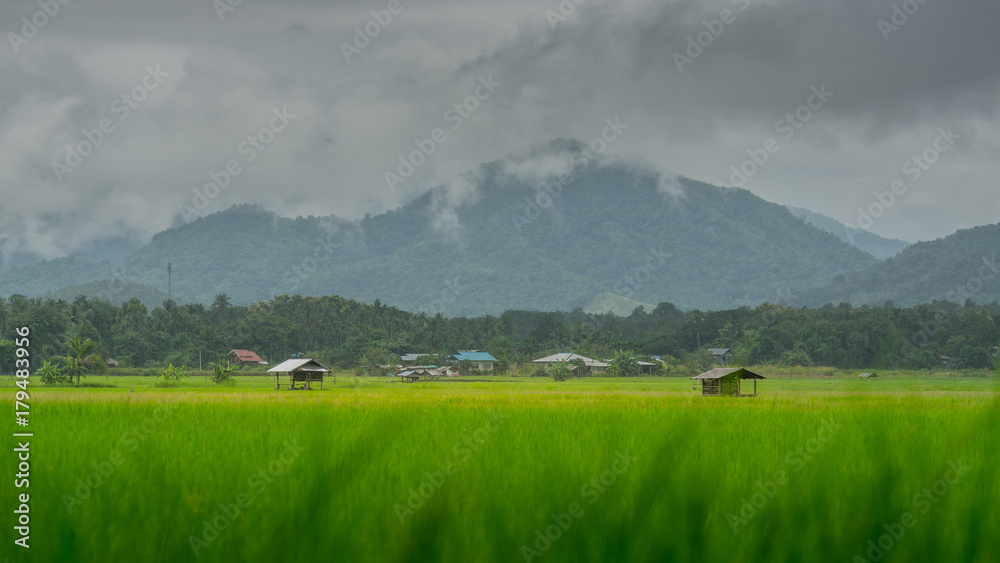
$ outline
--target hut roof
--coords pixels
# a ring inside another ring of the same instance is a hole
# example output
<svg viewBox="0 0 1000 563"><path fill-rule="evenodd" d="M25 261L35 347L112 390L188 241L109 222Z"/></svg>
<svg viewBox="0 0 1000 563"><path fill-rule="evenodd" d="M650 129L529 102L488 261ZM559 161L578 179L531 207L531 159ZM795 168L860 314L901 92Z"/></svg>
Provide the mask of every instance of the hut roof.
<svg viewBox="0 0 1000 563"><path fill-rule="evenodd" d="M574 353L558 353L532 361L534 363L553 363L561 361L571 361L577 359L581 359L588 367L608 367L609 364Z"/></svg>
<svg viewBox="0 0 1000 563"><path fill-rule="evenodd" d="M289 359L268 370L269 373L288 373L296 371L325 372L327 373L331 371L314 360L310 359Z"/></svg>
<svg viewBox="0 0 1000 563"><path fill-rule="evenodd" d="M878 377L876 373L870 372L866 372L858 375L858 377L869 379L867 378Z"/></svg>
<svg viewBox="0 0 1000 563"><path fill-rule="evenodd" d="M259 363L263 361L255 352L247 350L239 349L235 349L230 352L230 354L236 354L239 360L245 362L255 362Z"/></svg>
<svg viewBox="0 0 1000 563"><path fill-rule="evenodd" d="M690 379L703 380L720 379L736 372L744 372L738 375L738 379L765 379L765 377L745 369L746 368L716 368L703 373Z"/></svg>

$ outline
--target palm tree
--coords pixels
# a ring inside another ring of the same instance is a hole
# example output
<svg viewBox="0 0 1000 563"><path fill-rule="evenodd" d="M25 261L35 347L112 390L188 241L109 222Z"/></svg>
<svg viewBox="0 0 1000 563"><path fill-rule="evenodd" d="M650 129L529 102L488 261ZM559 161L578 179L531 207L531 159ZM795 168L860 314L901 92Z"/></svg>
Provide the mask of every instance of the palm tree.
<svg viewBox="0 0 1000 563"><path fill-rule="evenodd" d="M76 383L79 384L81 375L91 369L96 369L102 373L108 374L108 369L103 357L97 352L98 344L89 338L82 341L77 337L73 337L66 342L70 352L66 356L55 356L52 360L61 363L65 366L67 376L76 377Z"/></svg>
<svg viewBox="0 0 1000 563"><path fill-rule="evenodd" d="M213 320L216 322L220 322L225 320L227 310L230 306L228 294L222 293L215 295L215 296L211 305L210 309L213 315Z"/></svg>

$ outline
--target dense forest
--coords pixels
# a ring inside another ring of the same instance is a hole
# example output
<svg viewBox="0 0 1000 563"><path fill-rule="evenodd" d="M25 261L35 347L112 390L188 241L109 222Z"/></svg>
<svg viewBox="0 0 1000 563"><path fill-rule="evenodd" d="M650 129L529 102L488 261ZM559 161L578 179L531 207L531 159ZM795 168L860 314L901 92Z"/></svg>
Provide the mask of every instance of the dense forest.
<svg viewBox="0 0 1000 563"><path fill-rule="evenodd" d="M708 347L733 348L736 362L744 365L771 364L860 368L933 368L946 356L959 368L987 368L995 362L1000 324L1000 303L981 306L968 299L964 305L945 301L909 308L829 305L816 309L771 304L712 312L683 312L670 303L662 303L649 312L640 307L627 317L586 313L580 309L569 312L506 311L499 316L451 317L410 313L381 303L365 304L335 296L320 297L282 296L248 306L233 306L226 295L219 294L209 307L199 303L182 305L169 301L151 311L136 298L119 306L82 296L71 302L14 295L0 304L0 373L12 369L15 349L13 338L15 327L30 326L32 356L46 358L64 353L68 338L93 339L102 356L132 367L176 365L198 366L200 362L224 362L230 348L251 348L272 364L300 353L344 369L355 368L368 357L388 361L399 355L415 352L448 355L464 349L485 349L508 365L520 364L552 352L571 351L599 359L610 358L623 349L641 356L660 355L676 365L703 356Z"/></svg>

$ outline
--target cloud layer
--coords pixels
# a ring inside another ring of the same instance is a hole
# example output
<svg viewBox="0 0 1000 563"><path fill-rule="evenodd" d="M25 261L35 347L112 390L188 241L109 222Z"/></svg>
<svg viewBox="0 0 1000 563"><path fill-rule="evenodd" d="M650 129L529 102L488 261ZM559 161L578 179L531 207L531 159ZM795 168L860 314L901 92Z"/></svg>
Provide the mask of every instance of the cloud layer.
<svg viewBox="0 0 1000 563"><path fill-rule="evenodd" d="M435 185L449 185L444 213L475 191L473 183L459 176L479 164L561 136L588 142L600 137L610 118L629 125L607 152L644 159L658 168L720 185L740 184L768 200L806 207L856 225L865 209L875 233L912 240L932 239L971 225L996 222L1000 209L996 193L1000 72L994 60L1000 38L991 28L1000 16L1000 4L970 0L802 2L737 0L650 2L389 2L246 1L219 14L210 1L172 5L72 0L52 16L38 17L39 3L25 1L0 3L5 40L0 55L0 252L61 256L109 236L147 237L175 223L241 202L256 203L286 216L335 214L352 218L397 207ZM914 179L903 167L914 158L930 156L939 128L951 127L958 138ZM390 186L385 173L400 174L401 158L412 165L402 182ZM907 191L884 198L895 180L905 181ZM453 219L443 214L436 223L456 233Z"/></svg>

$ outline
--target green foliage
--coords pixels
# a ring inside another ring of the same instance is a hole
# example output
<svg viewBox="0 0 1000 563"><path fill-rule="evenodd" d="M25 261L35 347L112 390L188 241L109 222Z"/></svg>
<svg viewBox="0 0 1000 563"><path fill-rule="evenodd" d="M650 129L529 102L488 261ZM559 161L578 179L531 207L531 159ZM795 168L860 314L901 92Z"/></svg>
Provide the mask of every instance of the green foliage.
<svg viewBox="0 0 1000 563"><path fill-rule="evenodd" d="M556 381L565 381L571 377L572 371L568 362L563 361L559 361L550 365L548 369L549 375Z"/></svg>
<svg viewBox="0 0 1000 563"><path fill-rule="evenodd" d="M211 363L209 366L211 370L209 378L214 384L228 384L233 382L233 376L240 372L240 366L235 365Z"/></svg>
<svg viewBox="0 0 1000 563"><path fill-rule="evenodd" d="M72 377L65 373L65 369L60 364L53 364L46 360L36 373L40 378L41 382L47 385L62 385L72 383Z"/></svg>
<svg viewBox="0 0 1000 563"><path fill-rule="evenodd" d="M639 375L640 368L638 363L638 359L634 352L619 349L614 356L609 364L608 370L609 374L619 377L634 377Z"/></svg>
<svg viewBox="0 0 1000 563"><path fill-rule="evenodd" d="M103 357L97 352L98 344L90 339L81 340L76 337L68 339L66 346L69 352L62 356L55 356L52 360L61 364L64 368L67 375L76 378L76 384L80 384L80 378L90 371L95 370L107 374L108 370Z"/></svg>
<svg viewBox="0 0 1000 563"><path fill-rule="evenodd" d="M13 372L15 366L16 356L16 351L17 347L14 340L0 339L0 373L9 372Z"/></svg>
<svg viewBox="0 0 1000 563"><path fill-rule="evenodd" d="M587 365L585 361L579 358L573 358L569 363L576 368L573 371L573 375L579 378L580 377L591 376L591 367Z"/></svg>
<svg viewBox="0 0 1000 563"><path fill-rule="evenodd" d="M185 372L186 367L175 368L173 364L169 364L168 368L160 372L159 377L164 381L177 383L183 378L187 377L189 375Z"/></svg>

